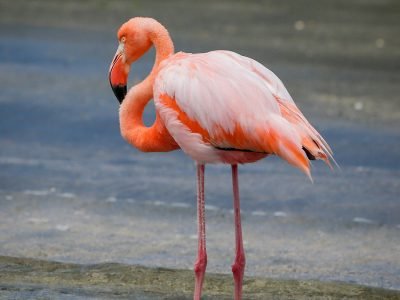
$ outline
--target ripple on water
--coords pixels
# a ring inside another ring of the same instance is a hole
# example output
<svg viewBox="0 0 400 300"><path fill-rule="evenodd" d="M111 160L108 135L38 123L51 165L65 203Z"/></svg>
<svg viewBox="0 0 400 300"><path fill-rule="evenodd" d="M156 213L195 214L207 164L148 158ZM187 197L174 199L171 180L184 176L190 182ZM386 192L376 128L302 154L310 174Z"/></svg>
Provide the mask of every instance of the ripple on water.
<svg viewBox="0 0 400 300"><path fill-rule="evenodd" d="M181 202L175 202L171 203L172 208L173 207L180 208L189 208L190 206L189 204Z"/></svg>
<svg viewBox="0 0 400 300"><path fill-rule="evenodd" d="M264 211L258 210L254 211L251 213L253 216L265 216L268 214Z"/></svg>
<svg viewBox="0 0 400 300"><path fill-rule="evenodd" d="M205 210L212 211L216 211L220 209L216 206L212 205L207 205L206 203L205 208Z"/></svg>
<svg viewBox="0 0 400 300"><path fill-rule="evenodd" d="M37 196L41 197L46 196L48 195L56 192L56 188L52 187L48 189L36 190L25 190L22 192L26 195Z"/></svg>
<svg viewBox="0 0 400 300"><path fill-rule="evenodd" d="M55 227L56 230L64 232L64 231L68 231L70 228L70 226L66 224L57 224Z"/></svg>
<svg viewBox="0 0 400 300"><path fill-rule="evenodd" d="M366 218L360 217L355 217L354 219L353 217L353 221L354 223L365 224L376 224L376 222L372 220Z"/></svg>
<svg viewBox="0 0 400 300"><path fill-rule="evenodd" d="M111 196L109 197L105 200L107 203L113 203L117 202L117 198L113 196Z"/></svg>
<svg viewBox="0 0 400 300"><path fill-rule="evenodd" d="M41 224L45 224L49 222L50 221L46 218L39 218L31 217L33 218L28 218L26 221L31 224L37 225Z"/></svg>
<svg viewBox="0 0 400 300"><path fill-rule="evenodd" d="M281 211L277 211L272 214L276 217L287 217L287 213Z"/></svg>
<svg viewBox="0 0 400 300"><path fill-rule="evenodd" d="M25 189L24 194L28 195L37 196L45 196L51 193L50 192L49 190L26 190Z"/></svg>
<svg viewBox="0 0 400 300"><path fill-rule="evenodd" d="M64 193L59 193L58 196L60 197L69 199L76 198L76 195L74 193L70 193L66 192Z"/></svg>

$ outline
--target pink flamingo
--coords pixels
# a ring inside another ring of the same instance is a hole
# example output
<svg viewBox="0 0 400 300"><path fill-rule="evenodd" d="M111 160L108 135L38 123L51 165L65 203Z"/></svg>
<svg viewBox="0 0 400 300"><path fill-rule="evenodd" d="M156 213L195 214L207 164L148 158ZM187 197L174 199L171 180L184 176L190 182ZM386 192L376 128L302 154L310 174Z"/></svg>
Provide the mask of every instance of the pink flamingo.
<svg viewBox="0 0 400 300"><path fill-rule="evenodd" d="M230 164L232 169L234 217L235 224L236 254L232 269L235 286L235 299L241 299L245 260L241 226L237 164L254 162L272 154L278 155L292 165L300 169L311 178L309 160L322 159L329 165L332 158L332 151L322 137L310 124L297 107L283 84L277 76L258 62L230 51L214 51L206 53L194 54L180 52L174 54L174 46L167 30L154 19L137 17L130 20L122 25L118 32L119 47L109 69L109 80L115 95L120 103L120 126L121 134L127 142L144 152L163 152L181 149L197 162L197 190L198 254L194 265L195 279L194 299L200 299L207 262L206 245L204 195L204 172L206 163L221 163ZM143 55L152 45L156 48L155 64L147 78L127 91L127 81L130 65ZM145 106L153 97L156 108L156 120L150 128L143 125L142 116Z"/></svg>

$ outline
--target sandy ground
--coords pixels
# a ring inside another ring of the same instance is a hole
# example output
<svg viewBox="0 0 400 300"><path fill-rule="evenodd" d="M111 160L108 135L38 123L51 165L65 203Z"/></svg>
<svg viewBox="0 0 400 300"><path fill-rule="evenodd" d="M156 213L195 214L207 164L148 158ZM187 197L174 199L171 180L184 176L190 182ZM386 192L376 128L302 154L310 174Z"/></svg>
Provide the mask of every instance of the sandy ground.
<svg viewBox="0 0 400 300"><path fill-rule="evenodd" d="M186 1L117 2L97 1L28 1L0 1L0 217L0 255L81 263L115 262L155 267L190 269L194 261L196 245L195 204L195 175L193 163L180 152L164 154L142 154L126 145L119 135L117 105L107 81L108 66L117 46L115 32L121 22L135 15L153 16L163 22L170 31L178 50L197 52L219 49L229 49L257 59L275 72L283 81L300 108L331 144L342 171L331 172L320 163L314 163L313 172L315 183L311 184L302 174L275 158L269 158L257 164L240 167L244 235L248 261L245 274L264 278L334 280L400 290L400 205L398 199L400 188L400 102L399 67L400 49L399 32L400 6L397 2L353 1L298 1L278 4L271 1L246 2L204 1L190 5ZM206 181L209 272L229 273L233 255L233 227L229 168L225 166L207 166ZM154 58L151 53L131 68L131 84L143 78L151 67ZM148 124L153 120L152 108L146 111L145 119Z"/></svg>

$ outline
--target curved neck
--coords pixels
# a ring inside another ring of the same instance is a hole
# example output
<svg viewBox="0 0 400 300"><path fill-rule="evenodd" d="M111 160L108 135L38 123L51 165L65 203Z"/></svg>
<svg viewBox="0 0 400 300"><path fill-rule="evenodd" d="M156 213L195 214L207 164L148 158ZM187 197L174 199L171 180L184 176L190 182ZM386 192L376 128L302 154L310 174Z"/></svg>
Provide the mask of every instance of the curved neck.
<svg viewBox="0 0 400 300"><path fill-rule="evenodd" d="M172 41L166 29L161 24L157 23L156 25L152 24L151 28L148 32L149 37L156 50L156 56L155 63L149 75L141 82L130 89L120 107L120 127L121 133L125 140L140 150L146 152L161 152L170 151L180 148L171 136L157 113L155 121L153 125L149 127L144 126L142 117L145 107L153 97L153 86L155 78L157 74L160 63L174 53L174 49Z"/></svg>

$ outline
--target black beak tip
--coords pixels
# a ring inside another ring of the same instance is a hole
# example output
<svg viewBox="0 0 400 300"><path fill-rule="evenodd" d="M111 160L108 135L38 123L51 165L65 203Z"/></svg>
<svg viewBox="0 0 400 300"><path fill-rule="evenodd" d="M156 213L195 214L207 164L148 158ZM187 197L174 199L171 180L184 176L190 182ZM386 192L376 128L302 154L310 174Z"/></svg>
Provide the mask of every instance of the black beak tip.
<svg viewBox="0 0 400 300"><path fill-rule="evenodd" d="M112 91L113 89L114 94L121 105L127 93L127 86L125 85L115 85L117 86L112 86Z"/></svg>

